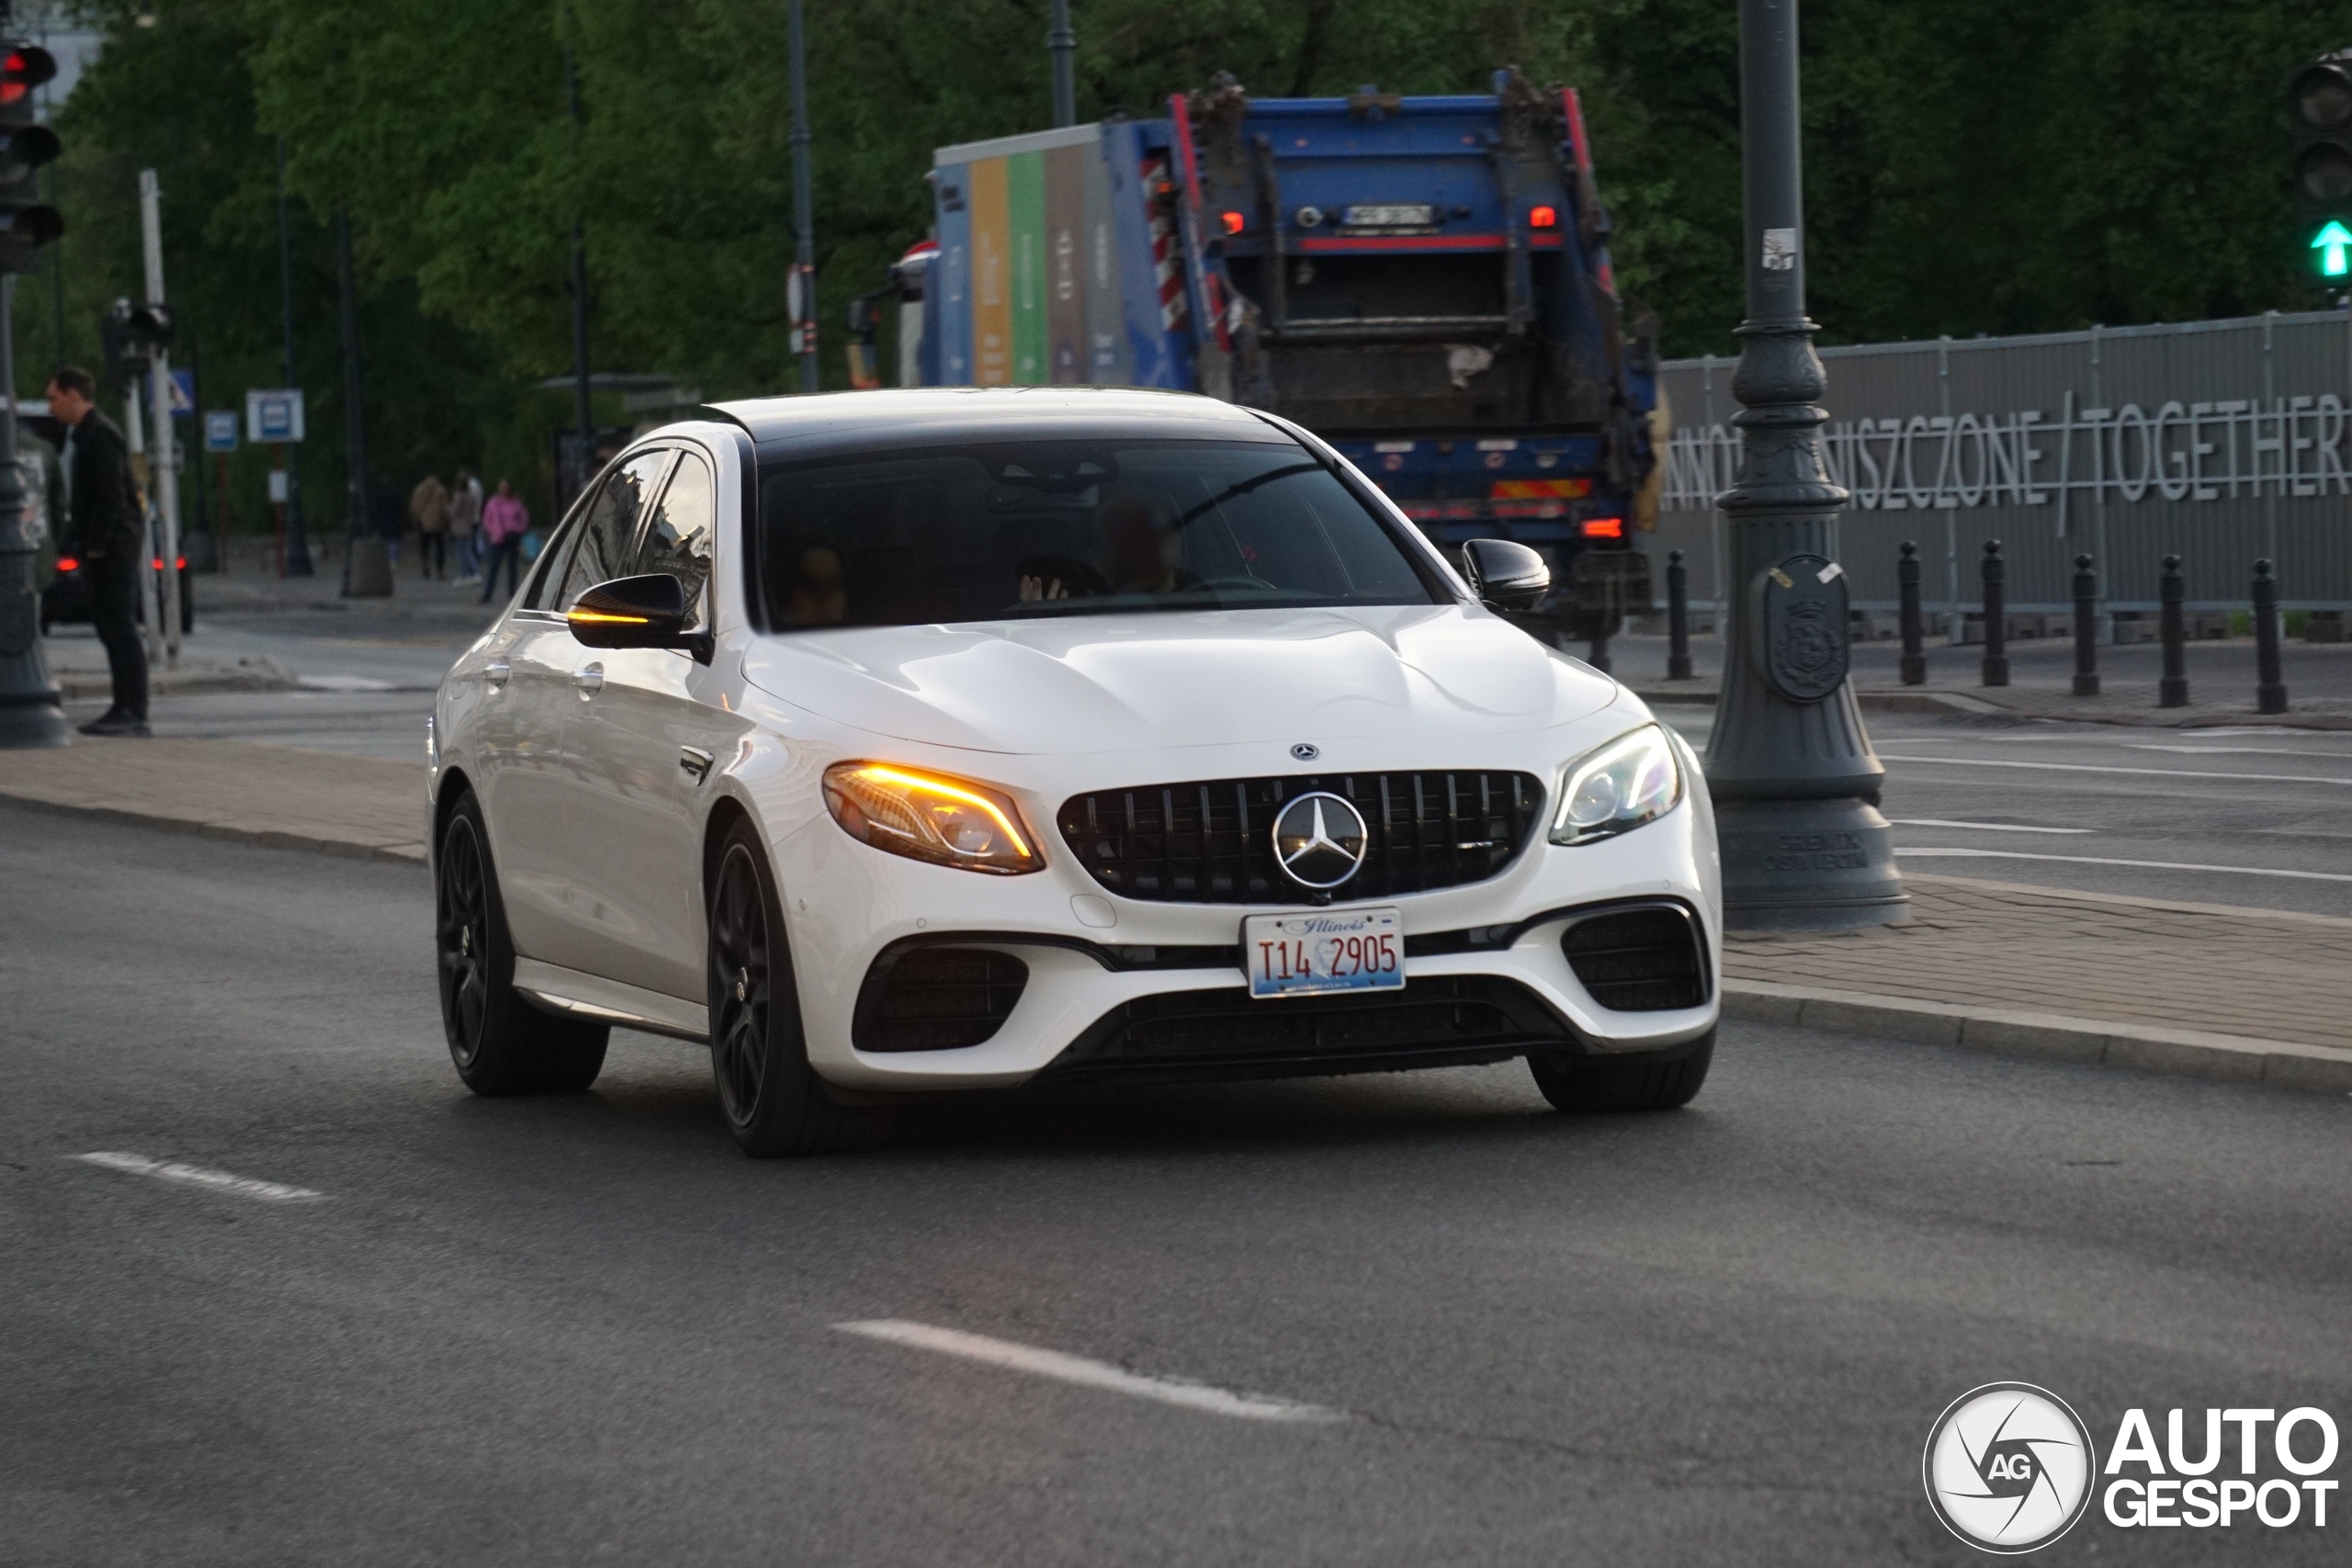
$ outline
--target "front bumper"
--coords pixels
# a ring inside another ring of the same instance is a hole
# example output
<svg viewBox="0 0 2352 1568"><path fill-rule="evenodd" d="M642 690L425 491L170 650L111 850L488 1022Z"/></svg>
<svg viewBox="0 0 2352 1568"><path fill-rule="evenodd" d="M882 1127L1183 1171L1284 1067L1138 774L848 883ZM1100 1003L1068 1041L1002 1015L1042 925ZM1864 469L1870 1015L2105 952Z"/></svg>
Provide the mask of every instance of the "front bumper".
<svg viewBox="0 0 2352 1568"><path fill-rule="evenodd" d="M1667 1051L1702 1035L1716 1023L1715 966L1721 931L1713 818L1694 762L1685 755L1691 792L1668 817L1614 839L1569 848L1536 841L1497 877L1464 886L1374 900L1402 908L1408 944L1405 989L1338 1006L1292 999L1250 1002L1241 998L1240 921L1274 907L1158 902L1109 896L1063 852L1036 874L1001 878L908 862L856 843L821 815L774 844L811 1064L842 1088L879 1091L1016 1086L1044 1074L1075 1077L1111 1070L1102 1046L1139 1015L1185 1038L1182 1066L1221 1076L1359 1070L1504 1058L1544 1047L1600 1054ZM1006 953L1027 967L1026 983L1003 1022L985 1042L944 1050L861 1050L860 998L873 1006L871 976L884 955L937 944ZM1704 1004L1659 1011L1616 1011L1597 1002L1561 948L1567 927L1600 908L1633 904L1679 906L1695 926L1706 978ZM1485 1009L1486 1028L1400 1027L1411 1008ZM1125 1064L1146 1068L1175 1065L1127 1049Z"/></svg>

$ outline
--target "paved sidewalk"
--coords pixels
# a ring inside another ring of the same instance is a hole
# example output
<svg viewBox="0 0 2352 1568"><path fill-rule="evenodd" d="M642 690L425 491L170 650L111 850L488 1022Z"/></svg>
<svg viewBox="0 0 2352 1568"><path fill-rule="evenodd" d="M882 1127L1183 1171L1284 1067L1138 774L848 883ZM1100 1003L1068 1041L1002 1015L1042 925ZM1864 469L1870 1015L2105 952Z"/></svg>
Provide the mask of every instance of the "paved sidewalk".
<svg viewBox="0 0 2352 1568"><path fill-rule="evenodd" d="M424 859L423 765L226 740L189 739L103 739L76 736L74 744L59 749L0 750L0 797L261 843L420 863Z"/></svg>
<svg viewBox="0 0 2352 1568"><path fill-rule="evenodd" d="M1735 938L1724 958L1727 1013L1907 1039L2335 1092L2352 1092L2352 1010L2344 1006L2345 977L2352 975L2352 920L2322 916L2152 900L1911 873L1912 915L1901 925L1820 936ZM0 796L251 841L421 863L422 765L217 739L83 740L61 750L0 751Z"/></svg>
<svg viewBox="0 0 2352 1568"><path fill-rule="evenodd" d="M2099 649L2102 691L2096 698L2072 695L2073 648L2066 638L2025 639L2009 645L2010 684L1987 688L1981 683L1981 646L1930 645L1926 684L1906 687L1898 681L1899 644L1883 640L1856 643L1851 649L1856 700L1866 712L1974 714L2163 728L2272 726L2316 729L2352 729L2352 644L2286 643L2282 666L2291 711L2267 716L2256 713L2256 649L2250 637L2190 642L2187 649L2190 705L2175 710L2155 707L2162 649L2150 643ZM1663 678L1668 647L1664 637L1634 636L1611 640L1613 671L1648 702L1668 705L1711 705L1716 700L1725 648L1718 637L1693 637L1694 677L1672 682Z"/></svg>
<svg viewBox="0 0 2352 1568"><path fill-rule="evenodd" d="M1912 911L1905 923L1826 935L1734 937L1724 956L1727 1010L1738 1015L1870 1031L1917 1039L2352 1093L2352 1010L2344 1006L2345 976L2352 975L2352 920L2310 914L2165 901L1906 872Z"/></svg>

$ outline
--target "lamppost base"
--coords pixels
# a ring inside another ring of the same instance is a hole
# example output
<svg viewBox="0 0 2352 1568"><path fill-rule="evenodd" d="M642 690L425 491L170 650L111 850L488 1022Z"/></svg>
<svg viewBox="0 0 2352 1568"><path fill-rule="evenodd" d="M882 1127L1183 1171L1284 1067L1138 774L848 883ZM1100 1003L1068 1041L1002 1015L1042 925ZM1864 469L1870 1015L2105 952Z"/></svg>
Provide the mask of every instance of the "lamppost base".
<svg viewBox="0 0 2352 1568"><path fill-rule="evenodd" d="M2100 676L2077 674L2073 679L2072 694L2077 697L2095 697L2100 694Z"/></svg>
<svg viewBox="0 0 2352 1568"><path fill-rule="evenodd" d="M30 749L61 747L69 743L72 730L54 691L44 694L0 701L0 749Z"/></svg>
<svg viewBox="0 0 2352 1568"><path fill-rule="evenodd" d="M394 592L393 574L385 540L374 536L358 536L351 540L346 561L346 572L343 592L344 597L389 597Z"/></svg>
<svg viewBox="0 0 2352 1568"><path fill-rule="evenodd" d="M1723 877L1725 926L1732 931L1838 931L1887 923L1903 918L1909 903L1894 863L1891 829L1880 812L1861 799L1718 801L1715 807Z"/></svg>
<svg viewBox="0 0 2352 1568"><path fill-rule="evenodd" d="M2279 715L2289 711L2287 688L2282 684L2266 684L2257 685L2257 713L2265 715Z"/></svg>

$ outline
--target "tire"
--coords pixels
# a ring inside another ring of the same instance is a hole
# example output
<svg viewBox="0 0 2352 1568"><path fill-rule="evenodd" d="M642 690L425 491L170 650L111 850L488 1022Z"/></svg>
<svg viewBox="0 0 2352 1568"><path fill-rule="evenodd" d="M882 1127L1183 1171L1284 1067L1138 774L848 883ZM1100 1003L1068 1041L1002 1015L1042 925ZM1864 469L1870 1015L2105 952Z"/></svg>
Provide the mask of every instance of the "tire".
<svg viewBox="0 0 2352 1568"><path fill-rule="evenodd" d="M1532 1053L1527 1060L1538 1089L1555 1110L1570 1113L1614 1113L1671 1110L1687 1104L1703 1086L1711 1063L1715 1033L1712 1029L1698 1040L1665 1052L1615 1059L1558 1052Z"/></svg>
<svg viewBox="0 0 2352 1568"><path fill-rule="evenodd" d="M743 1154L757 1158L822 1153L871 1145L884 1130L880 1113L851 1110L836 1102L808 1061L782 908L764 849L749 822L738 822L722 844L709 894L707 960L713 1071L723 1116Z"/></svg>
<svg viewBox="0 0 2352 1568"><path fill-rule="evenodd" d="M460 795L449 816L436 861L435 937L441 1010L452 1060L466 1087L482 1096L576 1092L590 1088L601 1071L609 1040L609 1025L552 1016L537 1009L513 987L515 960L479 801L469 788Z"/></svg>

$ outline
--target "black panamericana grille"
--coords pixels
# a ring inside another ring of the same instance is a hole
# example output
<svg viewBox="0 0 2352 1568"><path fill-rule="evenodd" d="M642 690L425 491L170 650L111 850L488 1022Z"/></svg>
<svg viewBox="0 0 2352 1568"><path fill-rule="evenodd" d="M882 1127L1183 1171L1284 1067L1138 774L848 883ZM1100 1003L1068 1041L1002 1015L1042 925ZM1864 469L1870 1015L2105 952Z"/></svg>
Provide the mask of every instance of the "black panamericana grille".
<svg viewBox="0 0 2352 1568"><path fill-rule="evenodd" d="M1278 870L1271 840L1272 822L1283 803L1304 794L1324 790L1349 799L1363 816L1369 830L1365 864L1333 895L1351 900L1445 888L1485 880L1501 872L1540 830L1544 788L1534 776L1520 773L1456 771L1229 779L1139 786L1077 795L1063 804L1057 820L1063 838L1091 874L1107 891L1144 900L1230 904L1299 902L1307 893Z"/></svg>
<svg viewBox="0 0 2352 1568"><path fill-rule="evenodd" d="M1028 978L1027 964L1011 954L983 948L919 947L881 958L868 976L854 1023L854 1042L859 1049L871 1052L899 1052L962 1048L981 1043L993 1036L1017 1003Z"/></svg>
<svg viewBox="0 0 2352 1568"><path fill-rule="evenodd" d="M1562 950L1581 984L1598 1005L1617 1011L1668 1010L1702 1006L1709 996L1709 976L1695 921L1678 905L1655 905L1601 913L1573 925L1562 935Z"/></svg>

